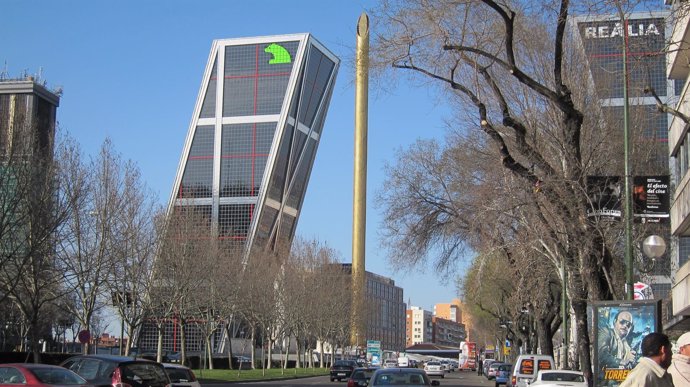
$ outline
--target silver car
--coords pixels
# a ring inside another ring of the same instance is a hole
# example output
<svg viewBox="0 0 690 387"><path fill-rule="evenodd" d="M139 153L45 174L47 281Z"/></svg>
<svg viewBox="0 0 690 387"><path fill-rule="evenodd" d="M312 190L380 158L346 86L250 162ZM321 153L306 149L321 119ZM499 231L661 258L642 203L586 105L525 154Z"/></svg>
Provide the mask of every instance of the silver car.
<svg viewBox="0 0 690 387"><path fill-rule="evenodd" d="M409 368L391 368L389 369L379 369L375 371L370 380L368 386L385 386L389 387L406 386L438 386L440 385L439 381L430 379L425 371L419 369Z"/></svg>
<svg viewBox="0 0 690 387"><path fill-rule="evenodd" d="M446 371L444 367L440 362L436 361L429 361L425 363L424 370L428 376L439 376L444 379Z"/></svg>

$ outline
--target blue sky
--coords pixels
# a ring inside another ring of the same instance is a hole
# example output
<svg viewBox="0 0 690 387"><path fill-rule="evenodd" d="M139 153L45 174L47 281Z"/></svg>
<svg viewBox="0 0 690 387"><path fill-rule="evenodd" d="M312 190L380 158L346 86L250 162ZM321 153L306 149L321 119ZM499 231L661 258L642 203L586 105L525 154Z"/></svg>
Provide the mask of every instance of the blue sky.
<svg viewBox="0 0 690 387"><path fill-rule="evenodd" d="M58 111L58 123L76 138L87 153L94 154L106 137L110 137L118 151L138 164L147 183L159 196L161 203L167 203L209 52L213 39L286 34L308 32L341 58L342 62L297 231L298 235L323 241L339 251L345 262L351 258L354 113L354 69L350 66L356 41L355 28L360 13L376 5L376 1L354 0L203 0L161 0L75 1L3 0L0 14L0 69L15 78L26 72L33 75L40 73L50 88L61 86L64 91ZM380 209L375 207L373 198L384 180L383 164L392 160L397 149L406 147L418 138L442 138L449 109L438 105L438 98L432 91L398 86L386 93L373 89L373 82L369 102L368 188L366 270L392 278L404 291L404 301L431 310L434 303L447 303L457 296L452 278L438 278L430 267L393 268L379 242Z"/></svg>

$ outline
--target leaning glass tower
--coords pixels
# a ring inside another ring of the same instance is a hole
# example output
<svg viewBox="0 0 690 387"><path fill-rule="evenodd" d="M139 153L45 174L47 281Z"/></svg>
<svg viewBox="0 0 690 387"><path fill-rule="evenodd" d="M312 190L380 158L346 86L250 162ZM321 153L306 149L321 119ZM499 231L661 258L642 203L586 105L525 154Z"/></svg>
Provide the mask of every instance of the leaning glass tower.
<svg viewBox="0 0 690 387"><path fill-rule="evenodd" d="M211 219L211 234L242 250L246 260L253 248L273 248L279 243L290 243L293 237L323 127L340 60L309 34L296 34L248 38L217 40L213 43L179 164L168 208L169 213L178 209L190 210Z"/></svg>

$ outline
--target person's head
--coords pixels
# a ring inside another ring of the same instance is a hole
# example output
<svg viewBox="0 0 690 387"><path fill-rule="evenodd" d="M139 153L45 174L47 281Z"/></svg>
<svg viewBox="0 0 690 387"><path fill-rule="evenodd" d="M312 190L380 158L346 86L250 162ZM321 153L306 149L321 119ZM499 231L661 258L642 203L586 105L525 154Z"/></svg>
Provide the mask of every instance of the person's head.
<svg viewBox="0 0 690 387"><path fill-rule="evenodd" d="M664 334L656 332L653 332L644 337L641 344L642 355L653 360L665 369L669 367L671 363L672 357L671 345L668 337Z"/></svg>
<svg viewBox="0 0 690 387"><path fill-rule="evenodd" d="M632 315L629 311L625 310L620 310L617 314L614 321L614 328L618 334L620 338L625 338L632 330L633 326L633 322Z"/></svg>
<svg viewBox="0 0 690 387"><path fill-rule="evenodd" d="M678 338L677 343L678 349L678 353L679 353L686 356L690 356L690 332L686 332Z"/></svg>

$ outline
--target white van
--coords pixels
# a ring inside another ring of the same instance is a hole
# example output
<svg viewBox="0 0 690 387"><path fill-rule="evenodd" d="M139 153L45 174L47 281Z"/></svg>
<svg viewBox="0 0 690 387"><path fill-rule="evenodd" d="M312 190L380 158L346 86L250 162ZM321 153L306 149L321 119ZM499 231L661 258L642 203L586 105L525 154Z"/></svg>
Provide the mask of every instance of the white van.
<svg viewBox="0 0 690 387"><path fill-rule="evenodd" d="M397 362L397 366L401 368L408 368L409 366L409 358L405 356L400 356L402 357L398 357Z"/></svg>
<svg viewBox="0 0 690 387"><path fill-rule="evenodd" d="M513 367L510 383L511 387L526 387L530 384L535 381L538 370L551 370L555 368L553 356L547 355L527 354L523 354L519 355Z"/></svg>

